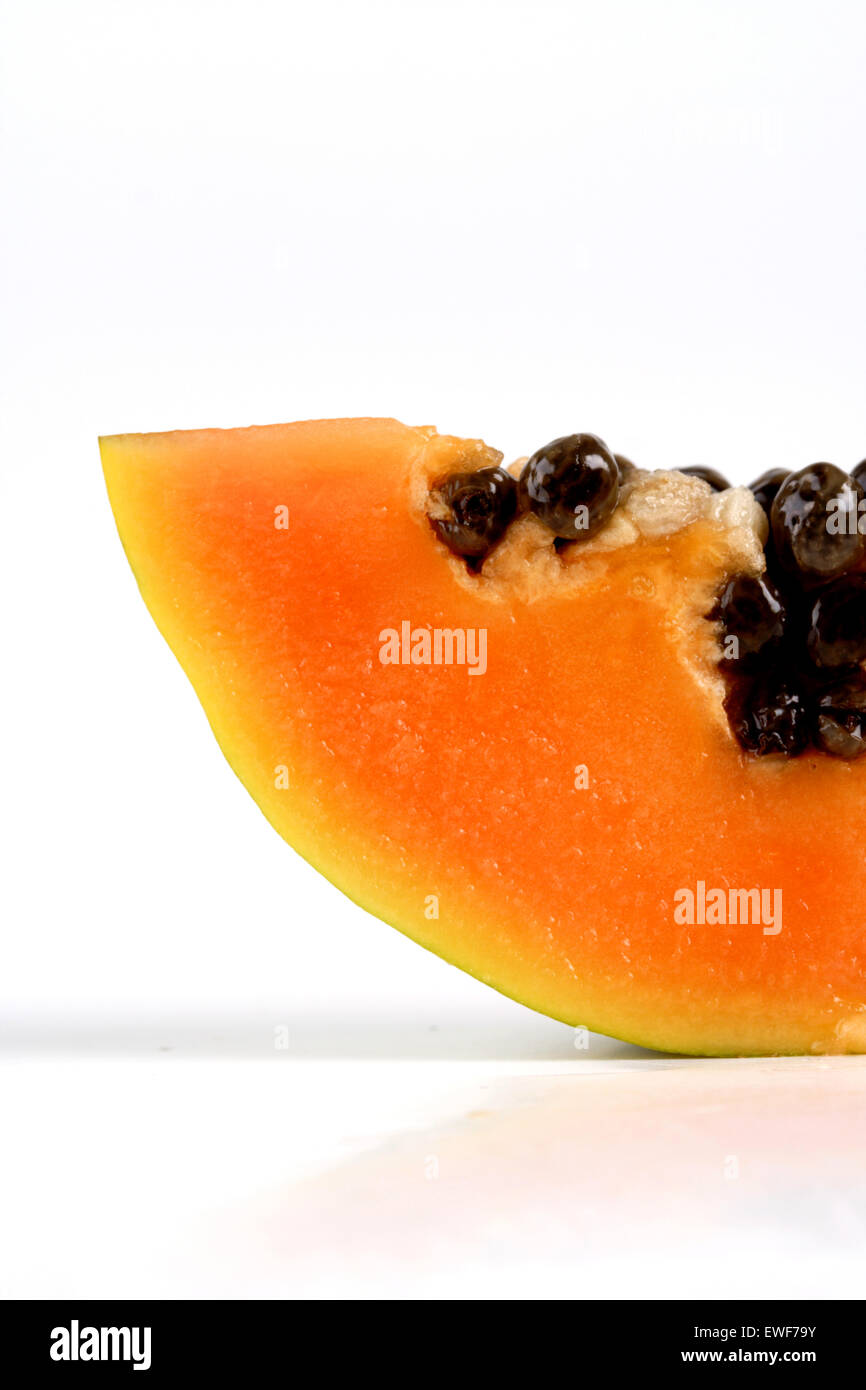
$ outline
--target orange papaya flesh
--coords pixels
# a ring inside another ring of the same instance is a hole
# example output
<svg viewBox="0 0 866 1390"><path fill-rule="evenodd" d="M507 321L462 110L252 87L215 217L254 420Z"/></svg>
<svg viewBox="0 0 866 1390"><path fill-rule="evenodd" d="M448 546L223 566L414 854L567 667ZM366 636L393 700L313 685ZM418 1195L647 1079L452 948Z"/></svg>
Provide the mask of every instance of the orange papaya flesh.
<svg viewBox="0 0 866 1390"><path fill-rule="evenodd" d="M724 714L717 631L705 615L729 575L761 570L760 526L743 488L718 496L701 480L669 472L641 477L608 526L590 541L560 548L534 517L522 517L476 573L447 551L430 525L430 487L449 471L487 467L501 457L485 445L386 420L365 419L103 438L100 452L119 533L145 602L191 681L225 756L275 829L349 897L439 955L509 996L560 1020L660 1049L702 1055L865 1051L866 1047L866 930L862 900L866 874L866 767L813 753L794 759L748 757L737 745Z"/></svg>

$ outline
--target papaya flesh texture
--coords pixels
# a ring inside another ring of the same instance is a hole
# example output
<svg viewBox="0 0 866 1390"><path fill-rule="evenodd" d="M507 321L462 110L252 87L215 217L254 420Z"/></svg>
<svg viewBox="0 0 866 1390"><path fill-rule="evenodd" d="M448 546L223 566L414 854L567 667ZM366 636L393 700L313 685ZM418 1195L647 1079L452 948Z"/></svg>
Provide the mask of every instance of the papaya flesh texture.
<svg viewBox="0 0 866 1390"><path fill-rule="evenodd" d="M146 604L195 688L227 760L278 832L349 897L429 949L512 998L570 1024L677 1053L721 1055L866 1051L866 835L866 766L815 753L791 759L743 755L724 716L717 631L705 615L728 575L762 569L760 525L745 488L715 495L703 481L671 472L642 475L602 532L563 550L534 516L520 517L477 574L445 548L429 523L430 485L447 473L492 465L502 457L484 445L383 419L358 419L253 428L113 436L100 441L104 470L120 536ZM461 662L460 632L470 644Z"/></svg>

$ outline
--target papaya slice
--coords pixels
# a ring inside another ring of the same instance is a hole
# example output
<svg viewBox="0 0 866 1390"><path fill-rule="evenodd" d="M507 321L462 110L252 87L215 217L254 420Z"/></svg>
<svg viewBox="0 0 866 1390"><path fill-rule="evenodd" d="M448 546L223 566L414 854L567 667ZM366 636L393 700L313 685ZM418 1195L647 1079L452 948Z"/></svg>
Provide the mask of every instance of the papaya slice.
<svg viewBox="0 0 866 1390"><path fill-rule="evenodd" d="M101 439L104 473L120 536L147 607L192 682L225 756L277 832L348 896L426 947L505 994L558 1019L655 1048L704 1055L865 1051L866 1047L866 841L866 762L838 760L813 749L796 758L750 757L739 747L726 714L718 629L707 617L727 579L762 572L767 519L746 488L717 491L701 477L630 470L611 518L584 542L563 543L531 513L518 515L480 566L451 553L437 533L437 480L501 466L501 455L485 445L381 418L123 436Z"/></svg>

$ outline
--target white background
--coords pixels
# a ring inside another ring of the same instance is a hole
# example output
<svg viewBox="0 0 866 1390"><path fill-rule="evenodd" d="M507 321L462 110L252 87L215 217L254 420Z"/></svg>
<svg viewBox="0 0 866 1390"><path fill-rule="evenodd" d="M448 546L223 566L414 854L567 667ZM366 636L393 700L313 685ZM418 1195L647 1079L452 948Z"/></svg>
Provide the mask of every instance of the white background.
<svg viewBox="0 0 866 1390"><path fill-rule="evenodd" d="M194 696L140 601L116 538L98 466L97 434L372 413L478 436L514 457L565 431L592 429L645 466L709 463L743 483L767 467L864 457L866 12L860 3L557 3L553 0L302 4L5 0L0 41L2 353L3 840L0 988L0 1291L7 1294L332 1293L351 1296L864 1295L864 1070L858 1059L708 1063L665 1060L601 1039L576 1054L569 1031L492 994L353 907L276 838L222 760Z"/></svg>

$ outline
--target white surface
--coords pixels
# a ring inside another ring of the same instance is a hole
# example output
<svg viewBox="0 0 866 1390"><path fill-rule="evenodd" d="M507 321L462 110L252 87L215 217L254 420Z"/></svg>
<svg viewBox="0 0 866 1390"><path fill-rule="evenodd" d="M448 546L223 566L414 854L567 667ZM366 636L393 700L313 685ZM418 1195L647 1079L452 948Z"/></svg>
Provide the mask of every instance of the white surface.
<svg viewBox="0 0 866 1390"><path fill-rule="evenodd" d="M113 531L95 453L97 433L376 412L484 437L513 457L568 429L591 428L645 465L711 463L743 482L766 467L829 458L849 466L866 454L862 156L866 14L859 4L668 5L543 3L104 4L9 0L2 7L0 123L2 350L2 575L6 654L0 1067L0 1271L5 1293L249 1290L423 1291L833 1293L863 1292L855 1236L863 1237L861 1062L666 1063L623 1048L575 1055L569 1033L489 994L351 906L276 839L223 763L194 697L140 602ZM424 1158L440 1154L440 1179L417 1176ZM720 1175L728 1155L742 1156L739 1179ZM286 1026L291 1046L276 1053L273 1029Z"/></svg>
<svg viewBox="0 0 866 1390"><path fill-rule="evenodd" d="M865 1297L866 1191L863 1180L865 1058L675 1061L594 1039L589 1053L570 1060L565 1035L542 1062L531 1028L466 1029L454 1056L444 1020L440 1055L410 1028L396 1029L377 1058L366 1058L364 1020L334 1023L321 1060L271 1054L263 1019L225 1028L209 1059L173 1058L171 1024L140 1039L137 1057L109 1030L99 1055L27 1057L3 1069L4 1181L0 1194L3 1253L0 1296L292 1296L430 1298ZM515 1030L531 1060L512 1060ZM488 1057L505 1041L509 1061ZM215 1029L200 1023L202 1040Z"/></svg>

